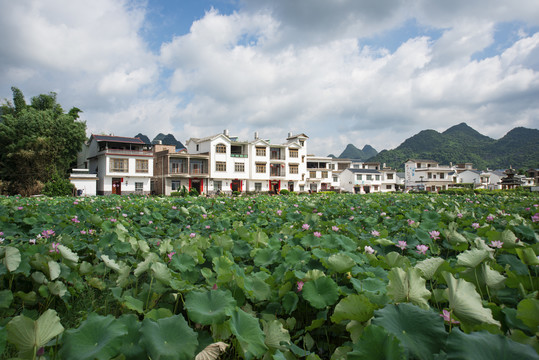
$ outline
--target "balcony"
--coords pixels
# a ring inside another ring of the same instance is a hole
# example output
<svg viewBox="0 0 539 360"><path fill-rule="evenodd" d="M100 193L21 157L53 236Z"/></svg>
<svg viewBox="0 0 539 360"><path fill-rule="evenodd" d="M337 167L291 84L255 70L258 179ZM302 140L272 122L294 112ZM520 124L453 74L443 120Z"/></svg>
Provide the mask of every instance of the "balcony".
<svg viewBox="0 0 539 360"><path fill-rule="evenodd" d="M276 148L271 148L270 151L270 159L273 160L285 160L285 153L284 149Z"/></svg>
<svg viewBox="0 0 539 360"><path fill-rule="evenodd" d="M113 155L119 155L140 156L153 156L153 151L151 150L134 150L114 149L106 149L98 151L98 155L108 154L107 155L115 154Z"/></svg>
<svg viewBox="0 0 539 360"><path fill-rule="evenodd" d="M271 164L270 167L270 176L273 177L284 177L286 176L286 172L284 167L279 164Z"/></svg>

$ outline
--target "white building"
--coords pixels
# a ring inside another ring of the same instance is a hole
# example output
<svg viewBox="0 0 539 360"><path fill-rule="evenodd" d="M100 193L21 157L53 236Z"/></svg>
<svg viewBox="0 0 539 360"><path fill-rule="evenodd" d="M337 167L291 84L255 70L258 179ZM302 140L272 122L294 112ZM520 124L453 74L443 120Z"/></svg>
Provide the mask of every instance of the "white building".
<svg viewBox="0 0 539 360"><path fill-rule="evenodd" d="M74 186L76 190L76 196L95 196L97 193L97 180L98 182L97 174L90 174L88 169L72 169L69 179Z"/></svg>
<svg viewBox="0 0 539 360"><path fill-rule="evenodd" d="M307 162L305 180L305 191L314 192L330 190L336 185L333 180L333 166L331 157L320 157L312 155L307 155Z"/></svg>
<svg viewBox="0 0 539 360"><path fill-rule="evenodd" d="M261 139L256 132L253 141L241 140L230 135L226 129L223 133L205 138L191 138L185 143L189 154L209 154L209 172L208 193L240 191L260 192L265 191L279 192L282 188L292 191L301 191L300 187L305 185L301 174L305 174L306 165L305 160L307 148L306 142L308 138L305 134L293 135L289 133L287 140L284 144L271 144L270 140Z"/></svg>
<svg viewBox="0 0 539 360"><path fill-rule="evenodd" d="M408 190L415 188L431 191L446 190L449 185L456 183L456 170L451 166L441 166L437 161L427 160L411 159L405 162L405 188Z"/></svg>
<svg viewBox="0 0 539 360"><path fill-rule="evenodd" d="M90 174L97 174L97 195L122 194L129 194L133 193L142 194L149 194L151 187L151 179L153 175L153 153L150 145L145 144L142 140L136 138L101 135L91 135L89 142L83 150L87 155L87 159L86 164Z"/></svg>

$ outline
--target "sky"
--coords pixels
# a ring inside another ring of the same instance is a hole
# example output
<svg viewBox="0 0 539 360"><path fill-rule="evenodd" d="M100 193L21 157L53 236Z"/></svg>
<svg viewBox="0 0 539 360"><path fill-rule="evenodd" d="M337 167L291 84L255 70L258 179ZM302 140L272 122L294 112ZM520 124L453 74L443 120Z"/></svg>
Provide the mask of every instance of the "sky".
<svg viewBox="0 0 539 360"><path fill-rule="evenodd" d="M22 90L28 103L33 96L53 92L65 110L75 107L82 109L81 119L87 123L87 133L134 136L140 132L152 139L159 133L170 133L183 142L192 137L204 137L220 133L225 129L241 140L252 140L255 132L274 143L284 143L289 132L309 135L308 152L318 156L339 155L350 142L360 148L368 144L377 150L392 149L422 130L433 129L440 132L463 122L485 135L498 139L516 126L539 129L539 2L535 0L166 0L0 0L0 100L12 100L12 85Z"/></svg>

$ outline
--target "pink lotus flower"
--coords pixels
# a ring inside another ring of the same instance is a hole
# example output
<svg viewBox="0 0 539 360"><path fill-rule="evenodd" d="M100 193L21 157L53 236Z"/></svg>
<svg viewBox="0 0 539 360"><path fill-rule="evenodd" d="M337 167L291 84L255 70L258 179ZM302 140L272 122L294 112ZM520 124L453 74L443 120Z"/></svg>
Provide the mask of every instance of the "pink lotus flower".
<svg viewBox="0 0 539 360"><path fill-rule="evenodd" d="M48 251L52 253L53 252L59 253L59 248L58 250L59 243L55 242L51 243L52 249Z"/></svg>
<svg viewBox="0 0 539 360"><path fill-rule="evenodd" d="M463 216L463 214L462 213L458 213L457 216L458 218L462 218Z"/></svg>
<svg viewBox="0 0 539 360"><path fill-rule="evenodd" d="M212 290L217 290L218 289L218 285L216 284L215 283L212 287Z"/></svg>
<svg viewBox="0 0 539 360"><path fill-rule="evenodd" d="M281 216L280 215L282 214L282 210L277 210L277 215Z"/></svg>
<svg viewBox="0 0 539 360"><path fill-rule="evenodd" d="M451 318L451 312L448 312L450 311L444 309L440 315L442 318L443 316L444 321L448 322L451 324L459 324L460 322Z"/></svg>
<svg viewBox="0 0 539 360"><path fill-rule="evenodd" d="M494 220L494 219L493 215L488 215L486 219L488 222L489 220L489 222Z"/></svg>
<svg viewBox="0 0 539 360"><path fill-rule="evenodd" d="M89 229L88 232L91 236L92 235L95 233L95 230L93 229Z"/></svg>
<svg viewBox="0 0 539 360"><path fill-rule="evenodd" d="M186 225L186 228L189 229L190 229L191 226L190 225Z"/></svg>
<svg viewBox="0 0 539 360"><path fill-rule="evenodd" d="M321 233L316 231L312 234L316 237L319 238L321 237Z"/></svg>
<svg viewBox="0 0 539 360"><path fill-rule="evenodd" d="M397 245L396 246L402 250L405 250L407 246L407 242L402 240L399 240Z"/></svg>
<svg viewBox="0 0 539 360"><path fill-rule="evenodd" d="M419 254L426 255L426 251L430 248L426 245L421 244L416 246L417 251L415 251Z"/></svg>
<svg viewBox="0 0 539 360"><path fill-rule="evenodd" d="M45 230L43 231L42 231L41 235L45 238L50 238L50 237L55 235L55 231L53 230Z"/></svg>
<svg viewBox="0 0 539 360"><path fill-rule="evenodd" d="M196 233L190 233L189 237L190 236L192 238L194 238L196 235Z"/></svg>
<svg viewBox="0 0 539 360"><path fill-rule="evenodd" d="M438 231L434 230L429 232L430 237L434 240L440 239L440 233Z"/></svg>
<svg viewBox="0 0 539 360"><path fill-rule="evenodd" d="M110 218L109 220L114 223L114 222L118 221L114 218Z"/></svg>
<svg viewBox="0 0 539 360"><path fill-rule="evenodd" d="M532 219L532 222L539 222L539 213L535 213L537 214L533 215L531 219Z"/></svg>
<svg viewBox="0 0 539 360"><path fill-rule="evenodd" d="M172 206L172 209L175 210L178 208L176 206Z"/></svg>
<svg viewBox="0 0 539 360"><path fill-rule="evenodd" d="M410 219L408 219L407 222L409 226L411 226L416 222L414 220Z"/></svg>
<svg viewBox="0 0 539 360"><path fill-rule="evenodd" d="M303 281L298 281L297 284L297 290L298 292L302 291L302 290L304 283Z"/></svg>
<svg viewBox="0 0 539 360"><path fill-rule="evenodd" d="M0 231L0 236L4 236L4 232Z"/></svg>
<svg viewBox="0 0 539 360"><path fill-rule="evenodd" d="M85 235L88 233L84 230L81 230L80 233L81 235Z"/></svg>
<svg viewBox="0 0 539 360"><path fill-rule="evenodd" d="M29 239L29 244L36 244L36 239ZM4 239L2 238L0 238L0 243L3 243Z"/></svg>
<svg viewBox="0 0 539 360"><path fill-rule="evenodd" d="M495 248L502 248L503 244L503 242L498 240L494 241L491 241L489 244L490 247Z"/></svg>
<svg viewBox="0 0 539 360"><path fill-rule="evenodd" d="M75 217L70 220L74 223L80 223L80 221L77 217L76 215Z"/></svg>
<svg viewBox="0 0 539 360"><path fill-rule="evenodd" d="M335 231L339 231L339 228L336 226L332 226L332 230Z"/></svg>
<svg viewBox="0 0 539 360"><path fill-rule="evenodd" d="M375 250L370 246L365 246L364 249L365 253L372 254L374 254Z"/></svg>
<svg viewBox="0 0 539 360"><path fill-rule="evenodd" d="M480 225L479 223L473 223L471 224L472 228L477 229L481 226Z"/></svg>
<svg viewBox="0 0 539 360"><path fill-rule="evenodd" d="M380 235L380 233L378 231L374 230L372 230L371 233L372 236L376 237Z"/></svg>
<svg viewBox="0 0 539 360"><path fill-rule="evenodd" d="M350 221L354 220L354 216L350 216L349 219Z"/></svg>
<svg viewBox="0 0 539 360"><path fill-rule="evenodd" d="M173 252L168 253L167 255L169 259L169 261L171 261L174 254L175 254L177 253L173 251Z"/></svg>
<svg viewBox="0 0 539 360"><path fill-rule="evenodd" d="M318 216L322 216L324 214L320 212L317 213Z"/></svg>
<svg viewBox="0 0 539 360"><path fill-rule="evenodd" d="M206 225L205 227L206 229L210 229L211 226L210 225Z"/></svg>
<svg viewBox="0 0 539 360"><path fill-rule="evenodd" d="M207 214L202 214L202 216L205 220L207 218Z"/></svg>
<svg viewBox="0 0 539 360"><path fill-rule="evenodd" d="M302 225L302 229L304 230L308 230L310 227L310 225L305 223L305 224Z"/></svg>

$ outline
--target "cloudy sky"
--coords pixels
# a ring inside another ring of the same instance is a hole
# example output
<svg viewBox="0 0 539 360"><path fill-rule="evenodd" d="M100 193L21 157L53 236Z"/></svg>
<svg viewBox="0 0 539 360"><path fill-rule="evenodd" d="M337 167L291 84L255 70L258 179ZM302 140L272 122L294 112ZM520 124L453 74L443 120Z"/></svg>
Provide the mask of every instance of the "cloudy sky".
<svg viewBox="0 0 539 360"><path fill-rule="evenodd" d="M283 142L288 132L305 133L310 137L309 152L317 155L340 154L349 142L359 147L369 144L378 150L394 148L407 138L424 129L442 131L463 121L483 134L498 139L515 126L539 128L539 2L535 0L186 0L179 1L76 0L0 0L0 99L12 99L11 86L20 87L28 101L32 96L55 91L63 108L80 107L89 132L131 136L141 132L152 138L160 132L173 134L182 142L189 138L213 135L226 129L243 139L252 139L254 131L276 143Z"/></svg>

